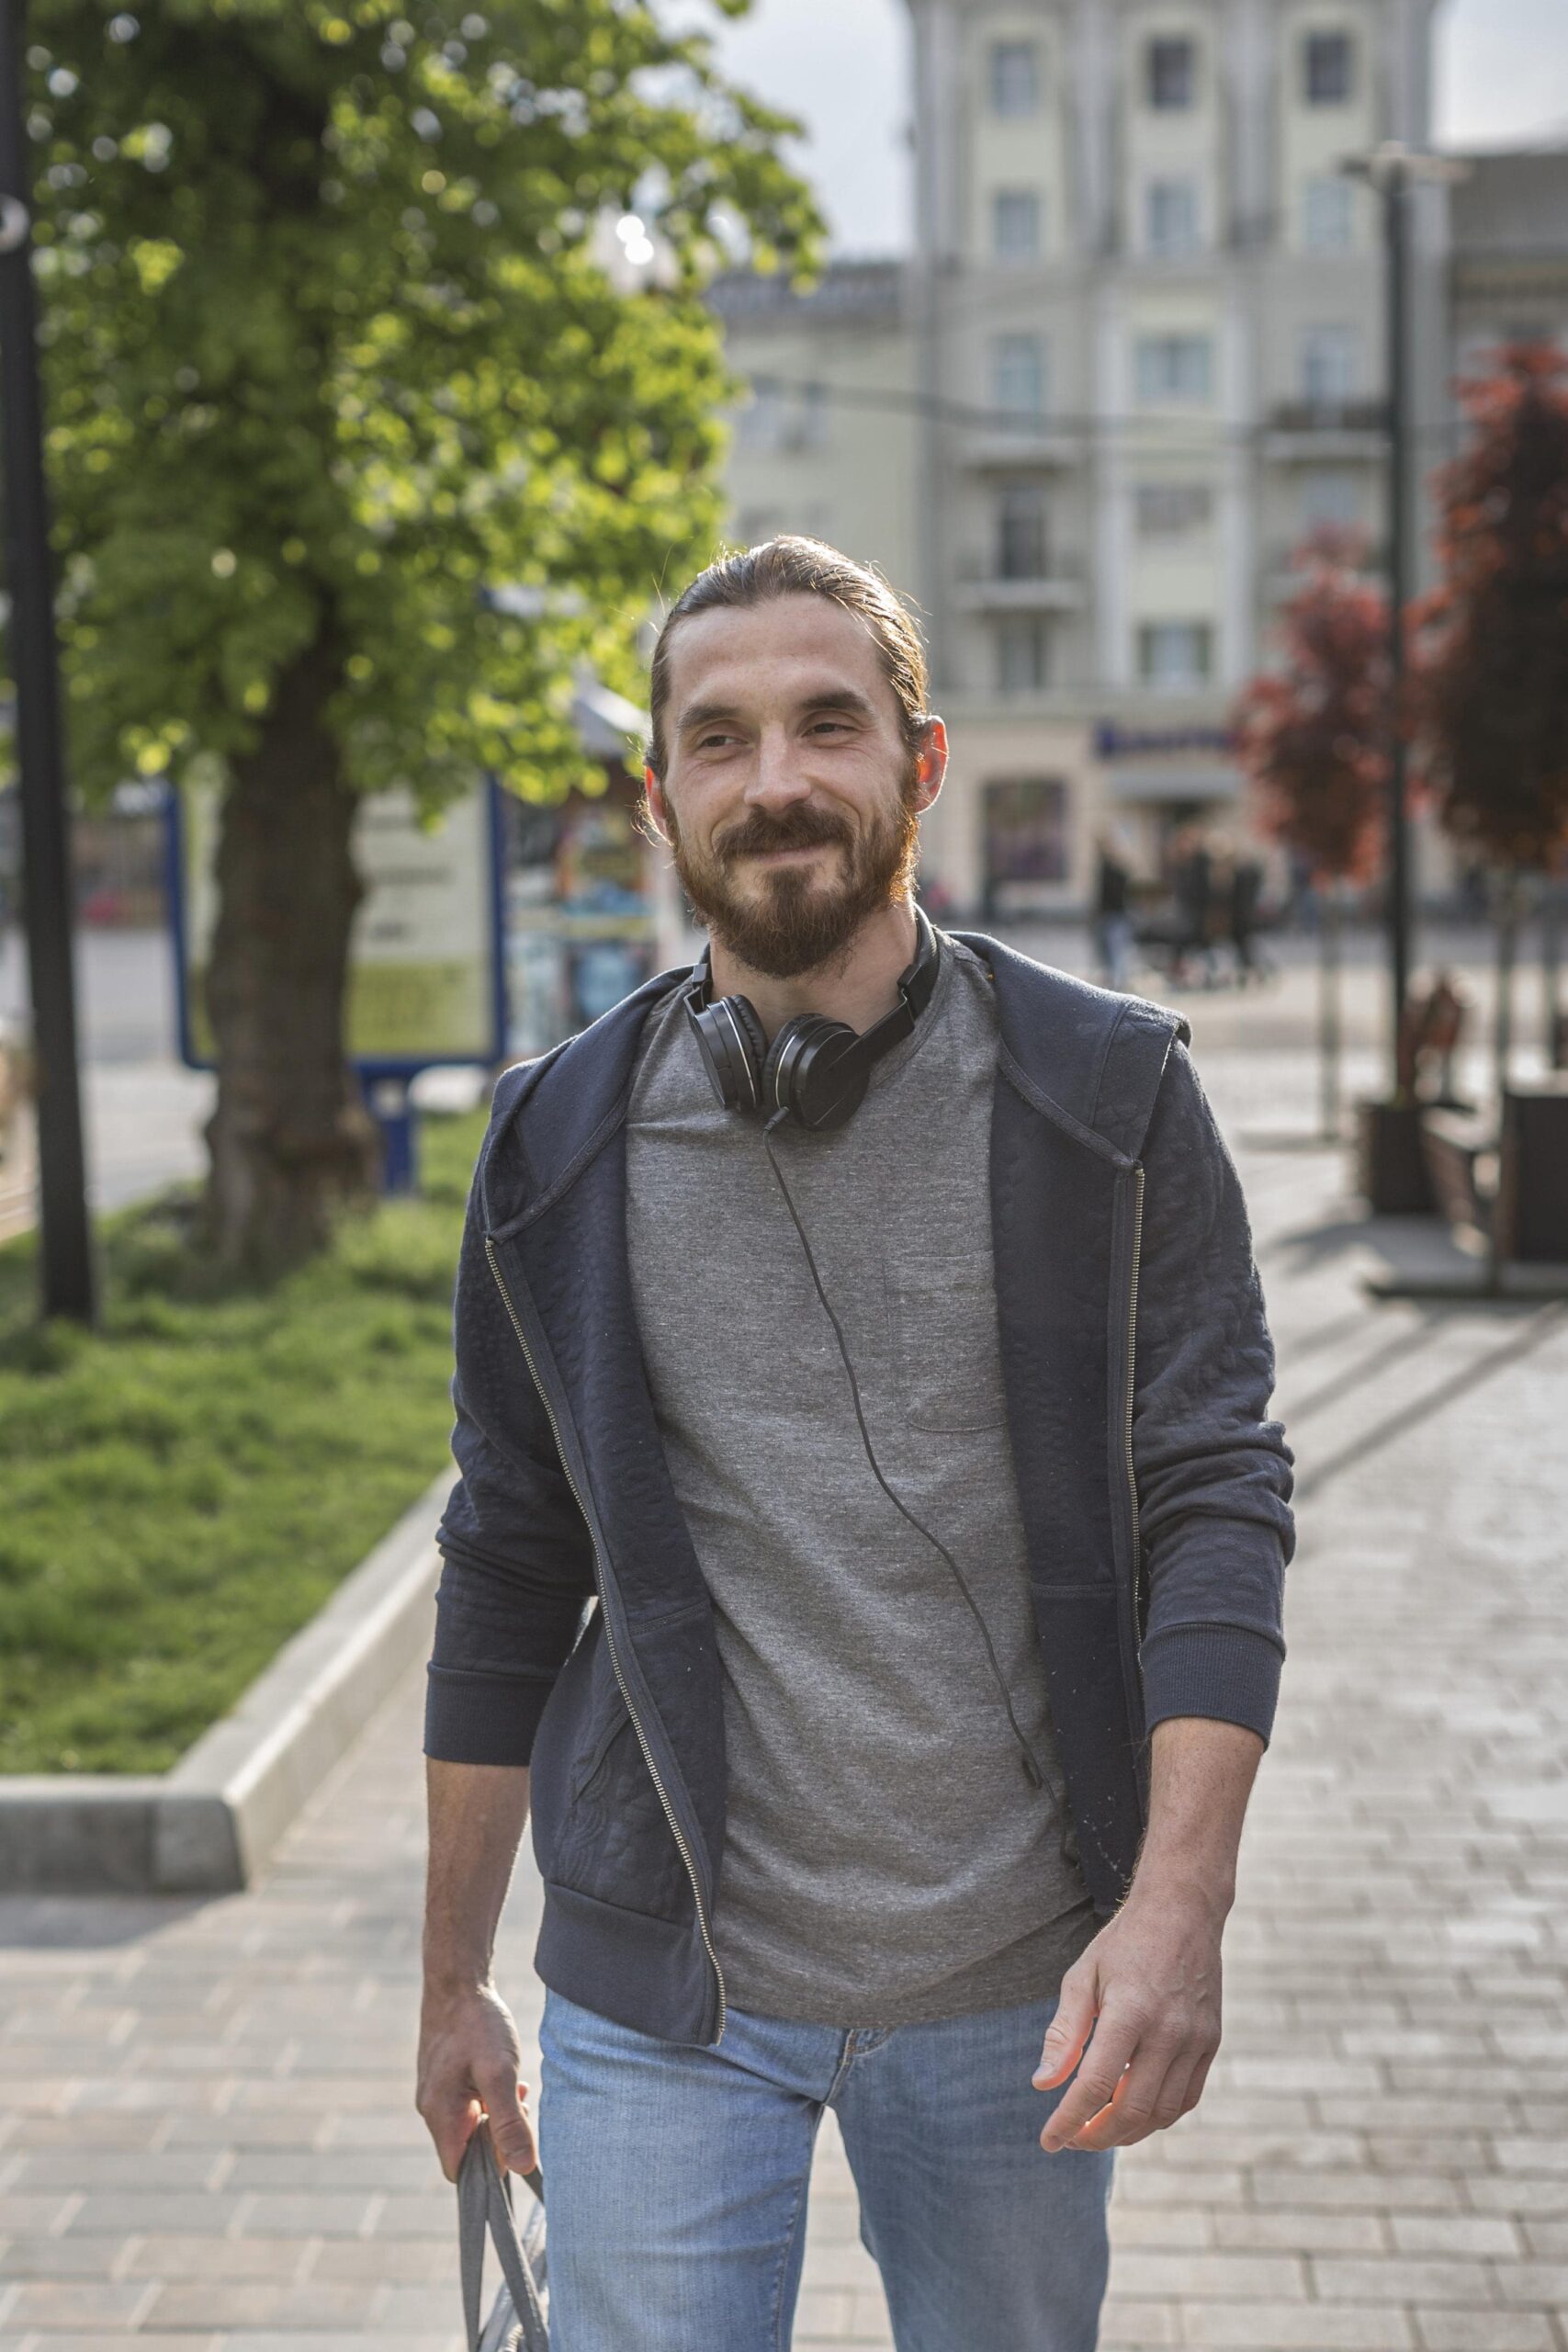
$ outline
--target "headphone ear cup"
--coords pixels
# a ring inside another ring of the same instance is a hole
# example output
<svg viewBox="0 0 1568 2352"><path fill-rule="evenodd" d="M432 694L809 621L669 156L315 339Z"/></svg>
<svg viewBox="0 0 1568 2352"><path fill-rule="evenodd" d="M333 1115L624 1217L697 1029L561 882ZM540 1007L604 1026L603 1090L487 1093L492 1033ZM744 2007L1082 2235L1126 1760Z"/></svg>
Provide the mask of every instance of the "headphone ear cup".
<svg viewBox="0 0 1568 2352"><path fill-rule="evenodd" d="M687 1010L717 1098L726 1108L750 1112L762 1106L762 1068L768 1057L767 1035L754 1009L744 996L732 995L709 1005L688 1004Z"/></svg>
<svg viewBox="0 0 1568 2352"><path fill-rule="evenodd" d="M820 1015L798 1015L778 1033L762 1073L763 1109L767 1116L785 1108L798 1125L813 1132L828 1131L845 1124L864 1098L872 1064L863 1048L863 1038L848 1024Z"/></svg>
<svg viewBox="0 0 1568 2352"><path fill-rule="evenodd" d="M769 1055L768 1040L761 1022L749 1000L740 994L723 1000L724 1006L732 1013L744 1039L748 1057L761 1090L761 1073Z"/></svg>

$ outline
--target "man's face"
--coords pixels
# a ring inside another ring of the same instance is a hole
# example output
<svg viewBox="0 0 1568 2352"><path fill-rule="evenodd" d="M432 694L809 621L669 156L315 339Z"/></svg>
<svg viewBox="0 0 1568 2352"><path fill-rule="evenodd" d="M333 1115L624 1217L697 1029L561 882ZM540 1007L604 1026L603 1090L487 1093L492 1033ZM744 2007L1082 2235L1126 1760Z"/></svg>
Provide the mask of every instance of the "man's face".
<svg viewBox="0 0 1568 2352"><path fill-rule="evenodd" d="M935 797L945 763L945 738L937 720L925 750L912 754L901 734L899 707L863 621L823 597L799 594L748 608L710 610L678 625L671 640L664 783L648 775L649 806L671 842L682 885L716 939L746 966L774 978L788 978L829 962L844 949L864 918L908 894L915 867L919 814Z"/></svg>

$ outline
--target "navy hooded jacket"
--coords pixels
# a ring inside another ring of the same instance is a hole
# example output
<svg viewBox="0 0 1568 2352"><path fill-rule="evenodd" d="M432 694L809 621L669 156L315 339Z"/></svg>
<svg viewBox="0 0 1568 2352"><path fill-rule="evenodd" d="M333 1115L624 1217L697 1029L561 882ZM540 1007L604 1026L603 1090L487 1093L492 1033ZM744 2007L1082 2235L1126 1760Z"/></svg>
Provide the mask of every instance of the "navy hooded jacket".
<svg viewBox="0 0 1568 2352"><path fill-rule="evenodd" d="M547 1985L605 2016L668 2041L713 2043L723 2036L726 1995L710 1930L726 1826L723 1694L711 1601L672 1489L647 1385L631 1297L626 1229L626 1117L644 1020L689 973L661 974L554 1053L502 1077L469 1204L456 1295L456 1485L439 1534L444 1558L424 1745L437 1759L531 1768L533 1837L547 1895L536 1964ZM1282 1577L1292 1547L1290 1453L1269 1412L1274 1361L1239 1183L1188 1057L1179 1014L1091 987L977 934L959 934L992 974L1000 1027L990 1148L993 1245L1004 1392L1049 1700L1085 1881L1103 1917L1127 1892L1147 1815L1149 1733L1161 1719L1187 1714L1234 1721L1269 1739L1282 1657Z"/></svg>

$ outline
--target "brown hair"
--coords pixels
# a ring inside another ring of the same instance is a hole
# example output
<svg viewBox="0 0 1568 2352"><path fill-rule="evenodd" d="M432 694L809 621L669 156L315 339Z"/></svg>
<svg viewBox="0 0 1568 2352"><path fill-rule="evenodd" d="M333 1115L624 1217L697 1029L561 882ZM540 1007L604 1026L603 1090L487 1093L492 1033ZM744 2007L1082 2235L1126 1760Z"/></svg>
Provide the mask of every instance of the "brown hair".
<svg viewBox="0 0 1568 2352"><path fill-rule="evenodd" d="M898 703L902 738L911 754L922 747L930 718L925 706L929 681L924 650L911 614L877 569L851 559L823 542L803 536L784 534L750 549L721 556L693 581L665 616L652 656L650 677L650 732L646 763L662 782L669 756L662 729L670 693L670 644L675 627L693 615L724 607L751 607L791 594L814 594L837 604L861 619L872 638L883 673Z"/></svg>

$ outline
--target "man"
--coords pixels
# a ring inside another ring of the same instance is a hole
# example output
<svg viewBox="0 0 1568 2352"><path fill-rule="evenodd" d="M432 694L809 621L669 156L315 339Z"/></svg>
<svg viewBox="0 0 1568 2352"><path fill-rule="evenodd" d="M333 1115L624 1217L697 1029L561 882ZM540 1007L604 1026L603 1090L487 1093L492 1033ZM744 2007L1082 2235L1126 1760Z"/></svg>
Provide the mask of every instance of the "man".
<svg viewBox="0 0 1568 2352"><path fill-rule="evenodd" d="M1106 827L1098 837L1094 931L1095 948L1103 986L1116 993L1126 991L1136 935L1132 910L1133 878L1124 845L1117 828Z"/></svg>
<svg viewBox="0 0 1568 2352"><path fill-rule="evenodd" d="M457 1296L457 1461L429 1699L431 1860L419 2103L449 2176L481 2110L513 2170L535 2159L514 2030L490 1973L492 1939L529 1803L546 1892L540 2151L550 2214L552 2327L561 2352L773 2352L790 2339L812 2139L825 2105L837 2112L901 2352L1089 2352L1104 2290L1111 2154L1193 2107L1220 2039L1220 1948L1246 1802L1276 1703L1290 1458L1268 1411L1271 1353L1235 1177L1168 1012L1050 972L991 941L931 934L910 898L916 839L948 759L912 622L880 578L815 542L785 537L710 567L671 611L653 660L647 802L710 933L711 968L657 978L556 1054L503 1077L475 1185Z"/></svg>

